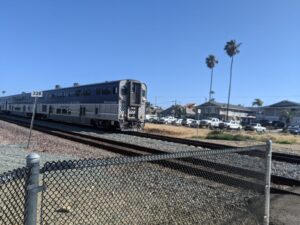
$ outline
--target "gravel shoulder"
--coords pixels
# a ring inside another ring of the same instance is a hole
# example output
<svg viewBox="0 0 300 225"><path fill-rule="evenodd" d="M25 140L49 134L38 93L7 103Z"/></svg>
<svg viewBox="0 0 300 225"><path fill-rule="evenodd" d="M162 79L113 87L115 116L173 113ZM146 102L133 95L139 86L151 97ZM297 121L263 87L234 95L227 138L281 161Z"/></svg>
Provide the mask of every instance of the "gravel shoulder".
<svg viewBox="0 0 300 225"><path fill-rule="evenodd" d="M100 158L112 156L117 155L100 149L85 145L60 138L49 135L36 131L32 132L31 144L29 149L26 149L26 147L28 136L28 129L9 123L0 120L0 173L6 171L14 169L25 165L25 159L28 154L32 152L35 152L41 155L41 159L42 163L45 161L70 160L80 158Z"/></svg>

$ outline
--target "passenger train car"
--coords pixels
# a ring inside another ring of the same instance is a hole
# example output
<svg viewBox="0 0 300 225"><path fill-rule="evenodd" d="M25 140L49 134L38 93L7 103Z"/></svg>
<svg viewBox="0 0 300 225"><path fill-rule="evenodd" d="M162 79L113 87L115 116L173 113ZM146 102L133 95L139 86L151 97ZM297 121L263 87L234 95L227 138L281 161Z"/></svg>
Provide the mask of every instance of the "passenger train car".
<svg viewBox="0 0 300 225"><path fill-rule="evenodd" d="M43 91L43 97L38 99L36 111L36 117L39 118L85 125L91 125L106 128L122 129L133 128L144 128L146 98L147 88L145 84L135 80L121 80L80 86L76 85L66 88L58 88L51 90ZM30 93L21 93L23 94L1 97L0 100L0 112L16 115L30 117L32 113L34 101Z"/></svg>

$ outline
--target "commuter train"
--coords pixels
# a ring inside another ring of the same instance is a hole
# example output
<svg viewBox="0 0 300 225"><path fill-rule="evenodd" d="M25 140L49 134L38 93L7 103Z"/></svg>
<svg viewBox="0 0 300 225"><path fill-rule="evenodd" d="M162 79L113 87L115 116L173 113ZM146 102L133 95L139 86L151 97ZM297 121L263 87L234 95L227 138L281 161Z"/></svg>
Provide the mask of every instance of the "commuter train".
<svg viewBox="0 0 300 225"><path fill-rule="evenodd" d="M74 87L62 88L57 87L52 90L43 91L43 96L37 100L36 115L37 118L85 125L90 125L105 128L123 130L133 128L143 129L144 124L147 88L146 84L136 80L120 80L115 81L85 85L74 84ZM15 115L30 117L32 114L34 103L34 98L31 97L31 93L24 93L16 95L0 97L0 112Z"/></svg>

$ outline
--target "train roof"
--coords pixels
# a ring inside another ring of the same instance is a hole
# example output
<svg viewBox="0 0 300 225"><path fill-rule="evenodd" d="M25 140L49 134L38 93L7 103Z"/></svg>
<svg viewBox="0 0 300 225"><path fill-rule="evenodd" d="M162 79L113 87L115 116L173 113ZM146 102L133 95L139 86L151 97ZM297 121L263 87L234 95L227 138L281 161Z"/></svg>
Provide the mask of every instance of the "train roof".
<svg viewBox="0 0 300 225"><path fill-rule="evenodd" d="M80 85L76 86L64 87L56 89L53 89L43 90L43 92L53 91L57 91L70 89L73 88L88 87L98 85L109 84L118 83L122 81L131 81L140 82L140 81L132 79L122 79L124 80L107 81L100 83L96 83ZM11 97L29 94L32 92L26 92L24 93L11 95L0 97L0 99L2 98L6 98Z"/></svg>

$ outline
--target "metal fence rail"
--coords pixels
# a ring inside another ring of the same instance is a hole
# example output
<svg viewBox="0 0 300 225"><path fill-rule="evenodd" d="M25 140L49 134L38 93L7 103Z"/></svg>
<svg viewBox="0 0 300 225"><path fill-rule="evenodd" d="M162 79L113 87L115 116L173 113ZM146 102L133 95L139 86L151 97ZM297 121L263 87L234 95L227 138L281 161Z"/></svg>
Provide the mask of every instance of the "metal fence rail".
<svg viewBox="0 0 300 225"><path fill-rule="evenodd" d="M270 157L271 145L248 148L221 150L202 150L156 155L148 155L136 157L124 157L54 162L48 162L40 169L37 155L31 155L27 161L27 168L20 169L0 176L1 178L0 207L6 210L0 210L0 224L26 224L34 225L38 214L41 214L38 223L43 225L88 224L201 224L224 224L237 225L268 224ZM239 153L252 151L261 152L257 157L251 157L253 164L249 164L249 156ZM42 191L40 205L37 210L38 191ZM38 171L42 172L42 186L39 186ZM15 197L18 204L20 210L15 209Z"/></svg>

